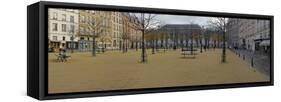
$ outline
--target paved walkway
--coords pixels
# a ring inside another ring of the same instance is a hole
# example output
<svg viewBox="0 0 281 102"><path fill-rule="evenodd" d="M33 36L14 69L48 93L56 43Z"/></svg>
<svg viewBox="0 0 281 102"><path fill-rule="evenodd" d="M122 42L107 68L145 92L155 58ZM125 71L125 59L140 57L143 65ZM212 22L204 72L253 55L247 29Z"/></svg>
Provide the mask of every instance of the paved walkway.
<svg viewBox="0 0 281 102"><path fill-rule="evenodd" d="M259 71L264 74L268 76L269 78L270 74L270 56L266 55L265 53L259 52L256 51L256 52L251 51L247 50L232 50L237 54L235 55L240 56L241 59L245 61L251 65Z"/></svg>

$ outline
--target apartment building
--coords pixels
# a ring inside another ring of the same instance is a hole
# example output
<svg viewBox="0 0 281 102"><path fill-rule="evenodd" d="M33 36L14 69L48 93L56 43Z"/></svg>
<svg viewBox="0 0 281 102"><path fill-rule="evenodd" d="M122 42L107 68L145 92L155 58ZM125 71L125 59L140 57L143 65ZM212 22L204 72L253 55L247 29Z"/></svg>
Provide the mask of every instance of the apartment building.
<svg viewBox="0 0 281 102"><path fill-rule="evenodd" d="M51 48L57 51L60 49L78 49L78 39L76 38L78 29L78 16L79 18L78 10L66 9L49 9L48 16L48 21L49 19L48 25L48 29L49 35L48 33L49 44L49 48Z"/></svg>

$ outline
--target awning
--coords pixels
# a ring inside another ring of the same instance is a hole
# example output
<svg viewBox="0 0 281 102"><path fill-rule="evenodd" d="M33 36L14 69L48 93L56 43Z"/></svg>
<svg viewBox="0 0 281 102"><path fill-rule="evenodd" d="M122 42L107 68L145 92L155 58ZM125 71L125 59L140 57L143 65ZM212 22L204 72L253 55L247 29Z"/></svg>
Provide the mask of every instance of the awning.
<svg viewBox="0 0 281 102"><path fill-rule="evenodd" d="M270 38L263 38L261 39L256 39L253 41L261 41L266 40L270 40Z"/></svg>
<svg viewBox="0 0 281 102"><path fill-rule="evenodd" d="M270 40L265 40L263 41L258 45L263 46L270 46Z"/></svg>

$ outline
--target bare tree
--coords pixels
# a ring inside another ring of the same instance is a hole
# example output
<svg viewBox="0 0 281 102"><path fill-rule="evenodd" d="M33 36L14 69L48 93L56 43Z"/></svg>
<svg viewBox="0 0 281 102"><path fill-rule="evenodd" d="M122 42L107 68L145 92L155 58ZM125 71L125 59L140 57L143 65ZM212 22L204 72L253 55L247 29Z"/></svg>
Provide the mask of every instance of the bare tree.
<svg viewBox="0 0 281 102"><path fill-rule="evenodd" d="M157 43L159 31L155 29L150 29L148 33L147 31L147 36L145 37L150 43L151 41L150 46L152 50L151 50L153 55L154 54L155 54L156 51L154 50L157 49Z"/></svg>
<svg viewBox="0 0 281 102"><path fill-rule="evenodd" d="M85 22L88 24L88 28L90 31L91 34L92 32L91 36L93 40L92 45L93 43L92 48L92 56L96 56L96 46L97 48L96 43L96 38L100 37L103 32L104 32L104 28L105 28L103 24L103 18L99 17L101 16L96 15L94 20L92 20L88 22Z"/></svg>
<svg viewBox="0 0 281 102"><path fill-rule="evenodd" d="M168 45L169 35L168 31L165 27L162 32L163 32L165 43L164 52L165 52L167 48L168 50Z"/></svg>
<svg viewBox="0 0 281 102"><path fill-rule="evenodd" d="M128 46L127 42L128 44L129 35L129 31L128 26L129 28L128 22L124 21L123 22L124 26L123 24L123 34L121 36L122 40L123 38L122 47L122 52L124 53L128 51L127 48L128 50L127 46L128 48L127 44Z"/></svg>
<svg viewBox="0 0 281 102"><path fill-rule="evenodd" d="M121 36L122 40L123 40L122 43L122 52L125 53L126 52L125 45L126 40L129 38L129 19L128 15L125 14L123 15L127 17L123 18L122 22L123 26L122 27L123 31L122 29L123 32Z"/></svg>
<svg viewBox="0 0 281 102"><path fill-rule="evenodd" d="M223 36L222 41L223 39L223 45L222 54L222 58L221 62L224 63L226 62L226 25L228 21L228 18L224 17L217 17L211 20L210 21L209 23L215 27L219 32L222 32Z"/></svg>
<svg viewBox="0 0 281 102"><path fill-rule="evenodd" d="M132 14L138 21L139 23L140 21L140 27L139 25L138 30L142 31L142 46L141 61L143 63L147 62L146 46L145 45L145 35L149 30L150 29L156 26L158 23L155 19L156 15L145 13L141 13L139 14Z"/></svg>

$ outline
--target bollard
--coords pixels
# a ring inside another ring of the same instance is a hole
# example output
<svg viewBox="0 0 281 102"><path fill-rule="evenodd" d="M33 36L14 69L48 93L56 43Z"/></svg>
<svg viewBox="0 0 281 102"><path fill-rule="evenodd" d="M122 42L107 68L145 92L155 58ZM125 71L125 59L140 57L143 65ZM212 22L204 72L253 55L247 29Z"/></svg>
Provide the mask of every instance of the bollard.
<svg viewBox="0 0 281 102"><path fill-rule="evenodd" d="M254 60L252 56L251 61L251 66L254 67Z"/></svg>
<svg viewBox="0 0 281 102"><path fill-rule="evenodd" d="M243 55L243 60L245 60L245 55Z"/></svg>

